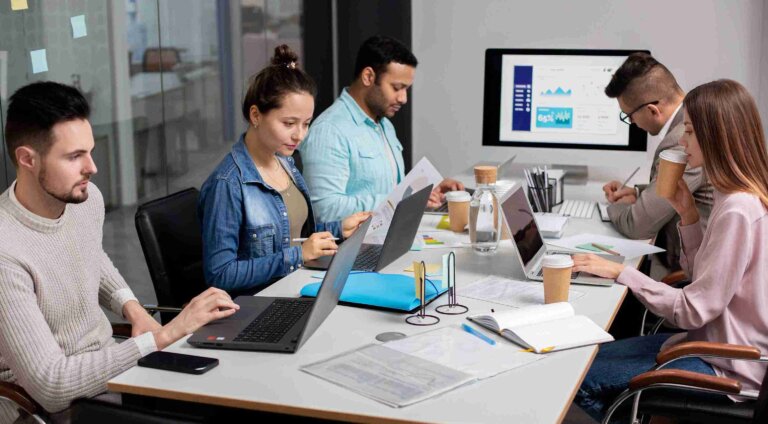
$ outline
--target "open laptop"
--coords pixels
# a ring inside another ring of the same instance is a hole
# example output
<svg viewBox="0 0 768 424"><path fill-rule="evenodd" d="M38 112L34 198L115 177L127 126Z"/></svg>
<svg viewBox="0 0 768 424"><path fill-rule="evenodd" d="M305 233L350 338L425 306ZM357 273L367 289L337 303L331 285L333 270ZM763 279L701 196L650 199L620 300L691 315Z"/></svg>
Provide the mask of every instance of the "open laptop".
<svg viewBox="0 0 768 424"><path fill-rule="evenodd" d="M554 253L569 254L574 252L556 251L549 251L541 235L523 187L522 185L509 191L500 199L501 207L505 221L516 247L517 255L521 265L527 278L532 280L543 281L541 262L545 255ZM613 284L613 280L582 272L572 274L572 283L579 284L609 286ZM624 257L620 256L604 257L617 262L624 262Z"/></svg>
<svg viewBox="0 0 768 424"><path fill-rule="evenodd" d="M433 186L431 184L419 191L401 200L397 205L383 244L363 244L353 267L354 270L378 272L411 249L416 235L428 200ZM305 262L304 267L312 269L327 269L331 256L325 256L312 261Z"/></svg>
<svg viewBox="0 0 768 424"><path fill-rule="evenodd" d="M207 324L192 335L187 341L191 345L204 348L294 353L306 342L324 321L337 304L371 221L369 217L339 248L334 256L321 284L316 298L288 298L253 296L239 296L234 301L241 306L240 310L230 317Z"/></svg>

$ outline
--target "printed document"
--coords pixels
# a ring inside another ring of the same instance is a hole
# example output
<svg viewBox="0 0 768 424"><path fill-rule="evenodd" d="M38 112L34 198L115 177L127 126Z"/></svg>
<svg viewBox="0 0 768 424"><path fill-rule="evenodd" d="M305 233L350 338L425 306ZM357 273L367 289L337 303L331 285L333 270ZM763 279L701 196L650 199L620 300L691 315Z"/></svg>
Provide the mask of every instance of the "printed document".
<svg viewBox="0 0 768 424"><path fill-rule="evenodd" d="M539 282L529 282L509 279L496 276L488 276L477 281L467 286L457 286L457 296L466 297L500 304L518 308L535 305L540 305L544 304L544 299L543 284ZM586 293L571 289L569 291L569 302L572 302L584 296Z"/></svg>

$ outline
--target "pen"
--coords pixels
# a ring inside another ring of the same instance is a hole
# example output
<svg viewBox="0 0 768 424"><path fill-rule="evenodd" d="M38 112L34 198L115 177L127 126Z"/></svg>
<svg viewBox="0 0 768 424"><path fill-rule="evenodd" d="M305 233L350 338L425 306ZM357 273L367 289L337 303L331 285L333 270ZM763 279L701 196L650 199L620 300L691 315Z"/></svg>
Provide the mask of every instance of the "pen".
<svg viewBox="0 0 768 424"><path fill-rule="evenodd" d="M308 240L308 238L296 238L292 239L292 242L304 242ZM337 241L340 239L336 237L330 237L323 240L330 240Z"/></svg>
<svg viewBox="0 0 768 424"><path fill-rule="evenodd" d="M462 323L462 328L467 332L477 337L491 345L495 345L496 343L494 340L481 333L465 323Z"/></svg>
<svg viewBox="0 0 768 424"><path fill-rule="evenodd" d="M617 251L612 250L607 247L597 243L592 242L591 245L596 248L605 252L609 253L613 255L620 256L620 253L616 252Z"/></svg>
<svg viewBox="0 0 768 424"><path fill-rule="evenodd" d="M555 346L552 346L544 348L539 352L542 353L546 353L551 351L555 349Z"/></svg>
<svg viewBox="0 0 768 424"><path fill-rule="evenodd" d="M635 174L639 171L640 167L637 167L634 171L623 183L621 187L622 188L626 186L627 184Z"/></svg>

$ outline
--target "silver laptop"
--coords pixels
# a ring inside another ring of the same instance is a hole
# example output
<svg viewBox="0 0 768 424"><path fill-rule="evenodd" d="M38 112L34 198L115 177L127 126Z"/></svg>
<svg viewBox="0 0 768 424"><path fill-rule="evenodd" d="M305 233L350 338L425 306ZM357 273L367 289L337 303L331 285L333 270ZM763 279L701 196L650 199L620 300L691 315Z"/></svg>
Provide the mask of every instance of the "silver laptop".
<svg viewBox="0 0 768 424"><path fill-rule="evenodd" d="M570 254L574 252L548 250L546 245L541 235L526 195L524 187L521 185L509 191L501 197L500 202L505 222L516 246L517 256L527 278L532 280L543 281L541 262L547 254ZM613 285L613 280L596 276L592 274L583 272L572 274L572 283L578 284L608 286ZM621 263L625 260L623 256L615 256L609 257L603 256L610 260Z"/></svg>
<svg viewBox="0 0 768 424"><path fill-rule="evenodd" d="M340 245L333 258L322 282L316 298L288 298L257 296L239 296L234 300L242 307L234 315L205 325L192 335L187 341L191 345L204 348L264 351L294 353L308 340L336 306L370 223L371 217L361 224L352 236Z"/></svg>

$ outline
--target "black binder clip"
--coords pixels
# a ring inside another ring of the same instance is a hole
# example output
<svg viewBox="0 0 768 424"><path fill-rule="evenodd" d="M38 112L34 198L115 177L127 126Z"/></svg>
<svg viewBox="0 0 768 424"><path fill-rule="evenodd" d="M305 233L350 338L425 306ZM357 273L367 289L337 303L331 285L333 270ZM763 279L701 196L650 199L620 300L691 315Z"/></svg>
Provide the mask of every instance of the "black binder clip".
<svg viewBox="0 0 768 424"><path fill-rule="evenodd" d="M448 267L445 273L448 287L448 303L444 305L441 305L435 308L436 312L448 315L459 315L468 312L468 307L457 303L456 293L455 270L455 256L454 252L449 252L447 261Z"/></svg>

